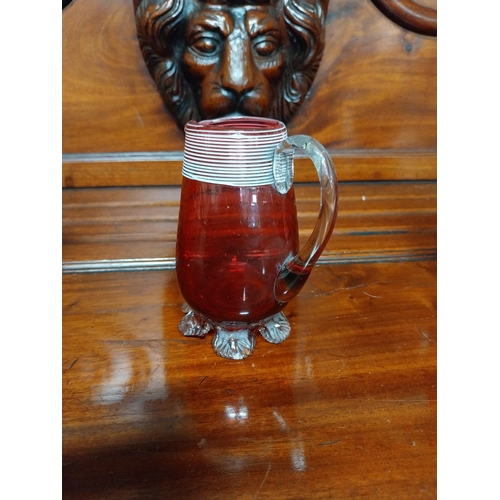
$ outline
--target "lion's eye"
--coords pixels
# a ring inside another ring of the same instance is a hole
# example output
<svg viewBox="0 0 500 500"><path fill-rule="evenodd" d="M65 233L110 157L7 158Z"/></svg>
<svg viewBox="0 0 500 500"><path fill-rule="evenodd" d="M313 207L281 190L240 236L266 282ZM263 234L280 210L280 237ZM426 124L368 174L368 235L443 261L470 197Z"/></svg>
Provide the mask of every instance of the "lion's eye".
<svg viewBox="0 0 500 500"><path fill-rule="evenodd" d="M254 41L253 47L257 54L263 57L269 57L275 54L277 50L278 46L276 41L272 38L261 38Z"/></svg>
<svg viewBox="0 0 500 500"><path fill-rule="evenodd" d="M198 36L195 40L191 42L190 47L201 55L208 56L214 55L218 52L220 43L218 39L214 36L209 36L205 35L203 36Z"/></svg>

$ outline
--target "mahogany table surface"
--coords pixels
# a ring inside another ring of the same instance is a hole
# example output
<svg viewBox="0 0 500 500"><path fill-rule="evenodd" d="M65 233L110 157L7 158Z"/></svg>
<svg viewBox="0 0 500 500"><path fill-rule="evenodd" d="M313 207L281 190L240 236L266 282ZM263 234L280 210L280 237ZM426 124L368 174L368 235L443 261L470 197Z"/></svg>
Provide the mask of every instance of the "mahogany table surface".
<svg viewBox="0 0 500 500"><path fill-rule="evenodd" d="M63 419L63 498L86 499L338 499L350 498L387 499L436 499L436 363L437 343L436 320L436 258L409 253L406 260L399 251L397 258L322 260L301 292L284 310L293 330L288 340L275 346L258 337L254 353L242 362L218 358L212 348L210 335L202 339L182 337L177 328L183 303L173 269L118 272L68 272L63 275L63 350L62 371ZM429 240L429 231L420 231L414 219L413 238Z"/></svg>

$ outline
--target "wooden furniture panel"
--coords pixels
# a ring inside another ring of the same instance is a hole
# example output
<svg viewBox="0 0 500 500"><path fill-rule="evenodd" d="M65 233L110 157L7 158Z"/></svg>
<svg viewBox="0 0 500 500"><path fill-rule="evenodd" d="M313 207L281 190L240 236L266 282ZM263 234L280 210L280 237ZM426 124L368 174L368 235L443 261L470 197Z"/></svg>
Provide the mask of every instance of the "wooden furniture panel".
<svg viewBox="0 0 500 500"><path fill-rule="evenodd" d="M63 190L63 259L65 272L91 272L118 269L155 269L159 267L170 269L174 267L175 245L180 187L159 187L155 188L113 188L94 190ZM341 183L339 189L339 210L336 228L319 262L327 262L422 259L436 258L436 182L399 183ZM301 241L305 242L315 224L319 205L319 187L305 184L296 186L297 206Z"/></svg>
<svg viewBox="0 0 500 500"><path fill-rule="evenodd" d="M171 150L183 150L183 136L164 109L160 98L145 66L137 40L132 0L75 0L63 12L63 153L115 152Z"/></svg>
<svg viewBox="0 0 500 500"><path fill-rule="evenodd" d="M407 31L386 18L369 0L331 0L326 27L326 49L309 98L289 125L290 134L303 133L315 136L329 151L338 167L340 180L436 179L436 39ZM183 135L165 109L142 59L137 41L131 0L76 0L63 11L63 187L154 185L179 183L183 144ZM299 164L297 179L302 182L308 181L312 175L309 168Z"/></svg>
<svg viewBox="0 0 500 500"><path fill-rule="evenodd" d="M313 86L311 99L306 102L290 128L292 133L306 133L315 137L329 149L404 149L435 150L436 143L436 39L411 33L395 25L381 14L369 1L338 0L331 2L326 33L326 47L322 62Z"/></svg>
<svg viewBox="0 0 500 500"><path fill-rule="evenodd" d="M64 155L62 171L62 184L64 188L82 188L94 186L140 186L181 185L182 152L172 153L125 155L119 153L108 155L95 154L81 155ZM436 151L349 150L339 151L329 151L334 162L338 177L341 181L390 180L436 180ZM309 160L297 158L295 162L295 181L300 182L317 182L317 176Z"/></svg>
<svg viewBox="0 0 500 500"><path fill-rule="evenodd" d="M243 363L218 358L212 351L211 339L184 339L177 330L182 300L172 271L64 275L63 280L63 489L65 498L147 499L180 498L187 499L324 498L436 499L436 300L435 262L329 265L315 269L300 295L285 308L293 329L290 338L277 347L258 338L254 354Z"/></svg>
<svg viewBox="0 0 500 500"><path fill-rule="evenodd" d="M175 248L184 136L165 109L143 61L136 38L132 0L74 0L63 11L63 100L62 235L63 241L62 312L63 494L67 499L324 499L329 498L436 499L436 253L436 39L407 31L384 16L370 0L330 0L326 33L327 47L309 98L289 125L289 134L304 133L315 137L326 146L335 163L340 181L339 212L335 231L303 291L284 309L293 331L284 344L272 345L259 338L252 357L238 363L217 357L211 348L211 339L184 338L178 331L182 300L175 278ZM301 242L310 234L318 208L318 190L315 171L308 161L297 158L295 179ZM435 9L435 0L420 0L423 5Z"/></svg>

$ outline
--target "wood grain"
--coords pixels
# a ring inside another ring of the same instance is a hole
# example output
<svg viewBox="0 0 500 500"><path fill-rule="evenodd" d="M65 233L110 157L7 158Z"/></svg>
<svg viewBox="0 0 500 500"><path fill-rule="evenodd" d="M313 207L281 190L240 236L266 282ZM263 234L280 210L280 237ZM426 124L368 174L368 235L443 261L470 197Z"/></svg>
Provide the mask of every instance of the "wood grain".
<svg viewBox="0 0 500 500"><path fill-rule="evenodd" d="M289 126L289 134L305 133L318 139L337 160L342 180L436 178L436 39L409 32L393 24L372 3L361 0L343 0L330 3L326 29L326 49L309 97ZM151 152L167 151L182 154L183 136L165 109L142 59L136 37L132 5L128 0L79 0L63 11L63 153L68 154ZM63 166L63 187L170 184L179 178L179 163L167 167L149 162L94 161L88 157L79 163L65 160Z"/></svg>
<svg viewBox="0 0 500 500"><path fill-rule="evenodd" d="M175 250L180 187L152 187L148 188L123 188L88 190L63 190L63 258L67 270L83 269L81 265L74 262L126 259L163 259L165 265L172 267ZM437 249L436 237L436 182L431 182L397 183L339 183L339 210L337 222L333 235L322 257L321 262L393 260L424 258L435 258ZM296 186L297 206L301 241L305 242L315 223L319 204L319 187L306 184ZM138 265L132 262L130 268Z"/></svg>
<svg viewBox="0 0 500 500"><path fill-rule="evenodd" d="M63 139L63 153L78 152L141 151L156 150L160 146L182 151L183 137L164 108L153 82L146 69L137 40L132 1L126 0L78 0L71 7L63 11L63 111L62 115Z"/></svg>
<svg viewBox="0 0 500 500"><path fill-rule="evenodd" d="M284 309L292 327L291 337L278 346L258 338L255 352L241 363L216 357L210 339L186 339L177 331L182 301L173 271L183 137L164 108L139 52L131 0L74 0L63 12L63 244L62 311L63 497L70 499L349 499L436 499L436 364L437 342L436 319L436 40L404 30L385 17L367 0L330 0L326 34L327 48L309 98L289 126L289 132L312 135L327 147L337 168L340 182L339 218L333 236L302 292ZM314 168L298 160L296 171L300 239L307 239L319 207Z"/></svg>
<svg viewBox="0 0 500 500"><path fill-rule="evenodd" d="M436 4L431 7L412 0L371 0L387 17L395 22L399 25L414 32L430 36L437 36L437 13Z"/></svg>
<svg viewBox="0 0 500 500"><path fill-rule="evenodd" d="M311 99L303 105L299 114L289 126L291 133L305 133L316 138L327 148L338 149L436 149L436 40L409 32L396 26L383 16L371 2L344 0L331 2L326 31L326 49L316 78L313 84Z"/></svg>
<svg viewBox="0 0 500 500"><path fill-rule="evenodd" d="M292 335L281 345L270 345L258 337L255 353L242 363L216 357L208 337L202 340L182 338L177 330L182 300L172 271L75 275L63 276L63 489L65 498L147 499L162 498L210 499L297 498L369 498L392 499L436 498L436 262L413 262L396 264L332 265L315 269L302 292L284 309L292 325Z"/></svg>
<svg viewBox="0 0 500 500"><path fill-rule="evenodd" d="M182 152L176 152L177 159L173 159L171 153L160 153L154 154L142 154L135 155L127 154L105 155L91 154L65 155L63 159L62 174L62 184L64 188L84 188L96 186L105 187L134 186L155 186L180 185L182 181ZM338 177L341 181L353 181L374 180L378 181L405 180L435 180L437 176L437 159L436 152L432 150L348 150L340 151L330 150L330 154L335 165ZM295 159L295 182L317 182L317 176L311 162L307 160Z"/></svg>

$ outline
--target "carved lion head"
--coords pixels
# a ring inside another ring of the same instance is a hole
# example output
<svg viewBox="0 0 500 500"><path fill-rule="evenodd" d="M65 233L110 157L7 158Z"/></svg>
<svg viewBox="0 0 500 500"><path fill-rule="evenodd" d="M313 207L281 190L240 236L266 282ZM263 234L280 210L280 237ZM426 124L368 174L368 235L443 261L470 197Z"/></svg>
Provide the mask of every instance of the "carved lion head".
<svg viewBox="0 0 500 500"><path fill-rule="evenodd" d="M328 1L297 0L134 0L138 37L143 56L150 73L156 83L168 111L174 116L179 127L183 128L187 121L207 119L236 114L271 117L287 123L296 112L306 97L318 69L324 46L324 25Z"/></svg>

